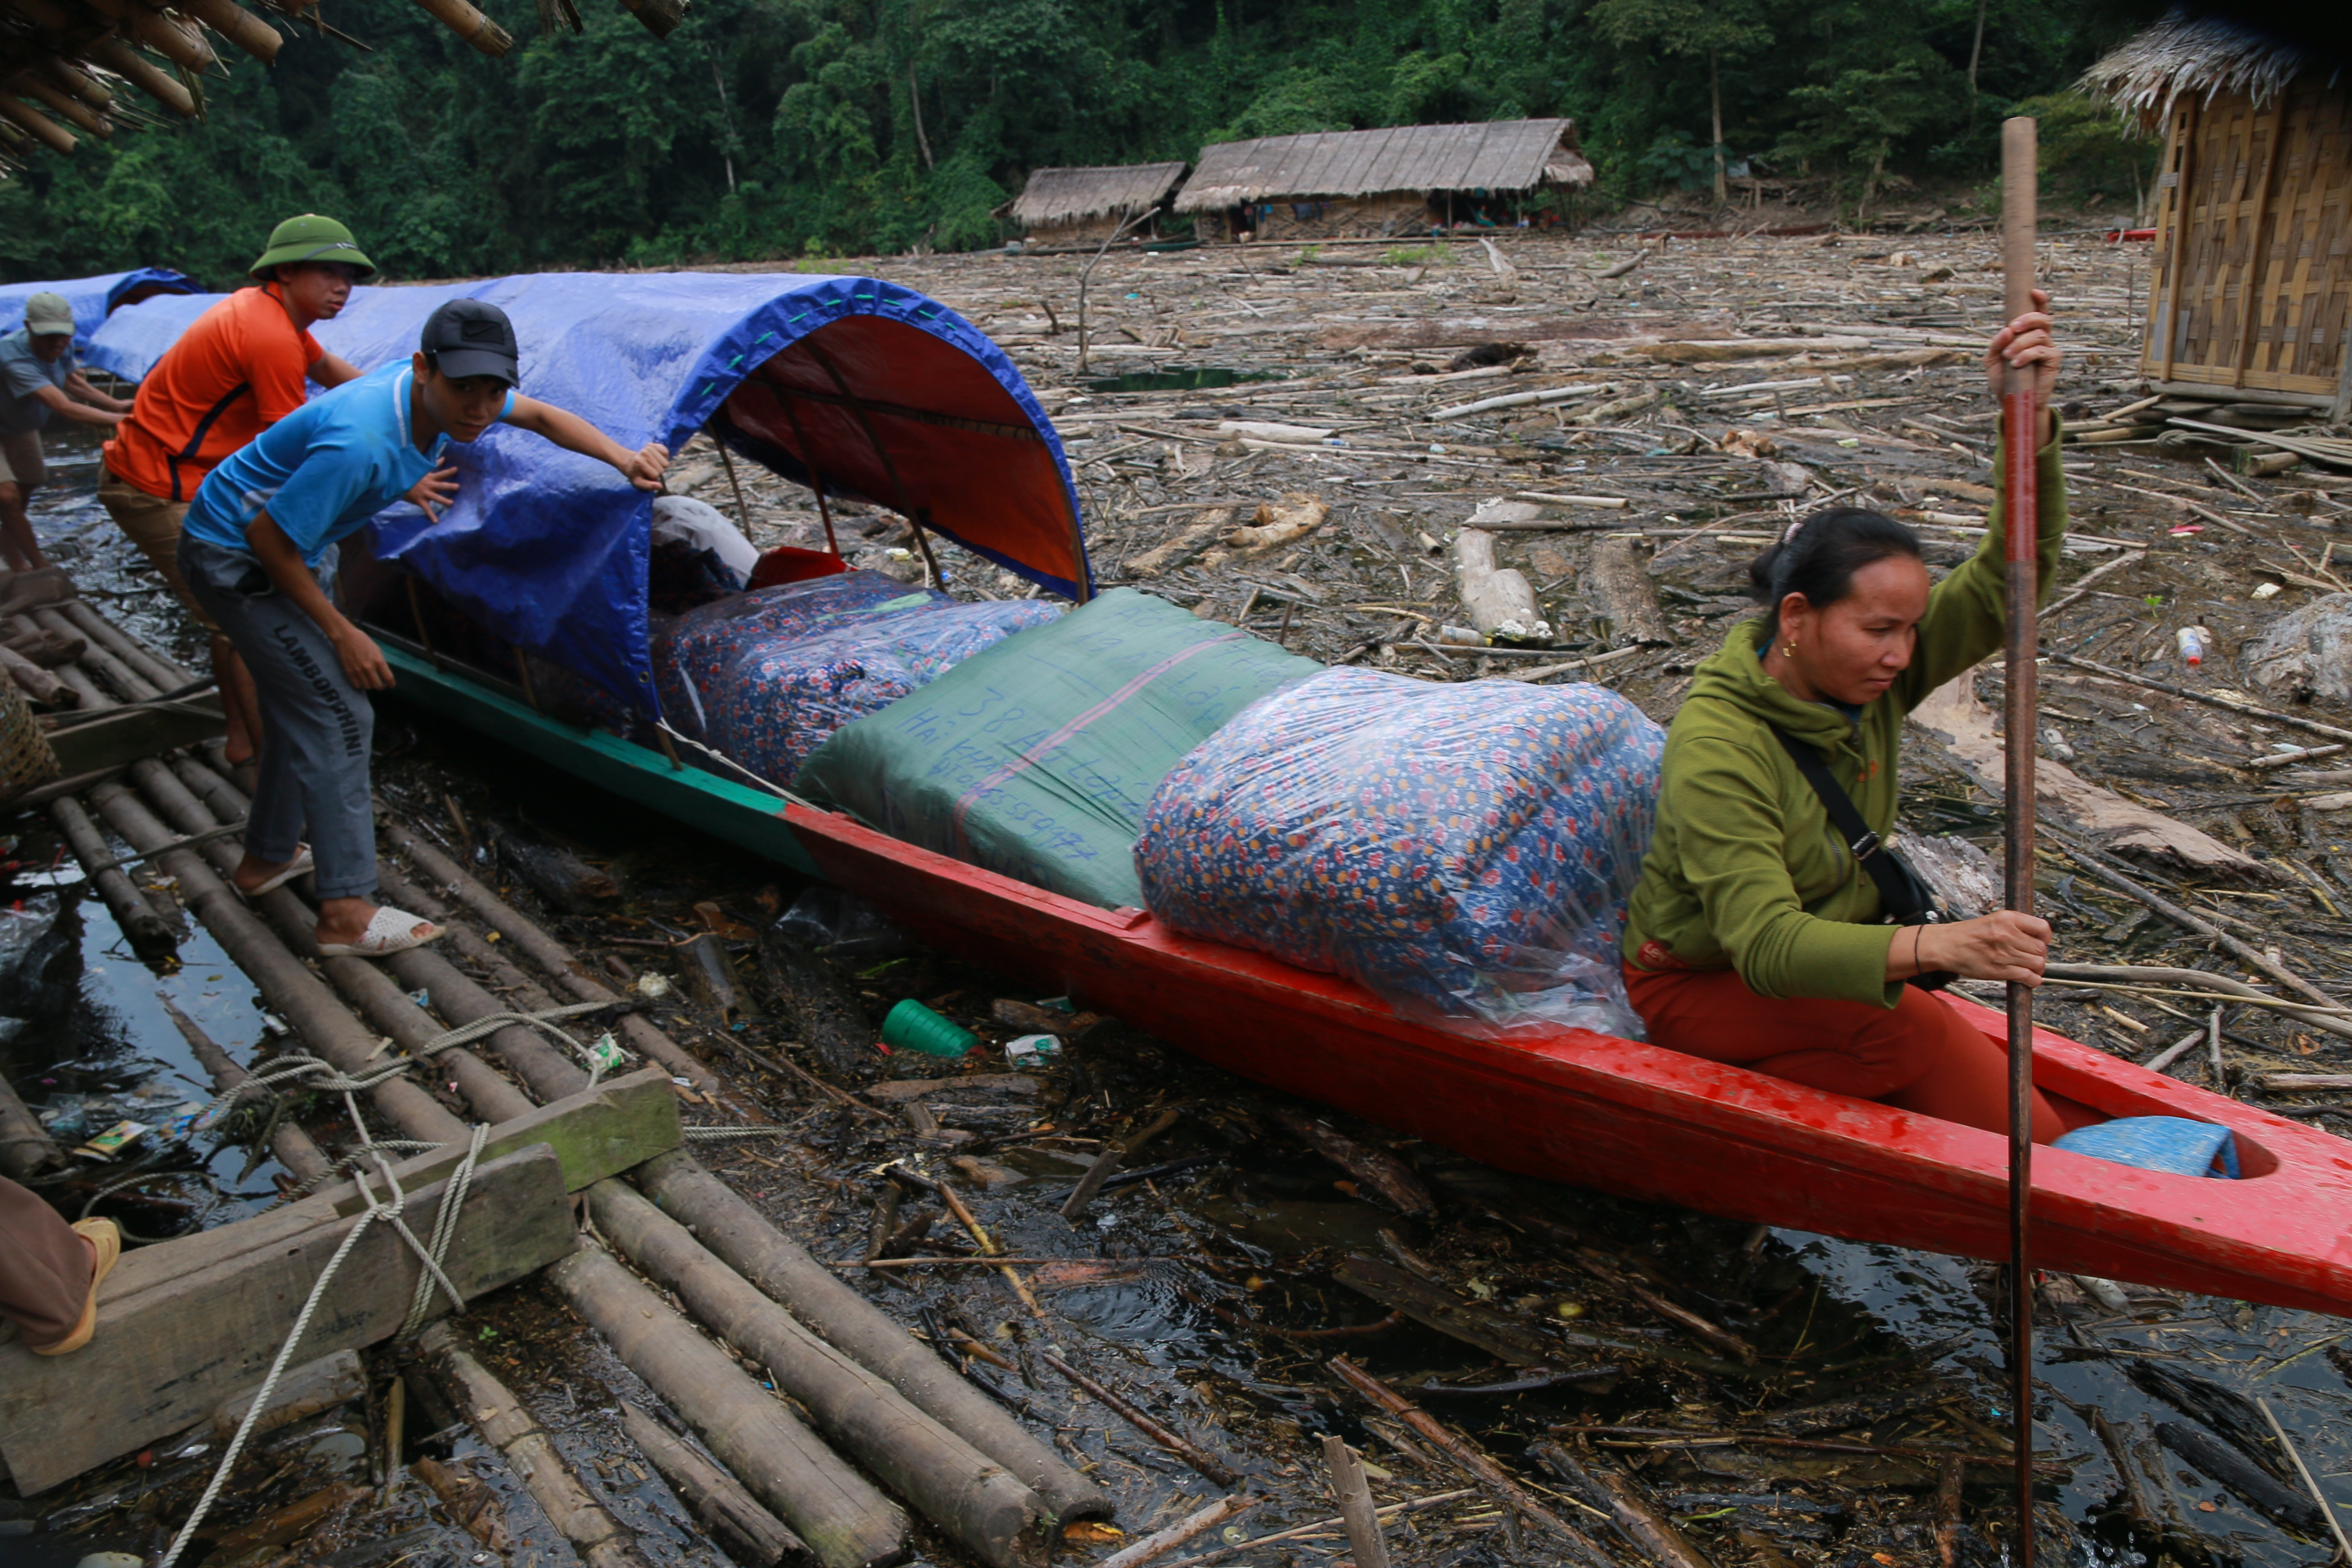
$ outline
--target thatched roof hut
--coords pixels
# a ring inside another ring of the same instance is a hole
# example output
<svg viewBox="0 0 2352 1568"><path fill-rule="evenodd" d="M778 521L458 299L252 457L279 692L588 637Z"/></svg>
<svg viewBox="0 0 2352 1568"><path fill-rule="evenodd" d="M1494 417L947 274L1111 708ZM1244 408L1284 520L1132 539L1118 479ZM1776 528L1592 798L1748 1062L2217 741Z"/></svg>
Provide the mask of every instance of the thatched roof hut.
<svg viewBox="0 0 2352 1568"><path fill-rule="evenodd" d="M1303 134L1216 144L1204 150L1198 171L1175 202L1178 211L1196 212L1262 202L1363 197L1401 192L1528 192L1548 184L1573 187L1589 184L1595 175L1576 144L1572 121L1559 118L1472 124L1408 126L1357 132Z"/></svg>
<svg viewBox="0 0 2352 1568"><path fill-rule="evenodd" d="M1445 216L1454 200L1521 198L1544 187L1573 189L1591 184L1595 174L1580 151L1571 120L1546 119L1471 124L1425 125L1264 138L1210 146L1174 205L1177 212L1196 214L1212 229L1236 209L1249 216L1246 225L1265 237L1332 237L1346 233L1399 234L1426 227L1428 216Z"/></svg>
<svg viewBox="0 0 2352 1568"><path fill-rule="evenodd" d="M2080 85L2166 137L2158 184L2158 213L2141 371L2166 391L2216 393L2234 401L2324 407L2339 422L2352 413L2352 80L2342 67L2237 25L2176 12L2098 61Z"/></svg>
<svg viewBox="0 0 2352 1568"><path fill-rule="evenodd" d="M178 117L195 118L202 105L184 77L226 74L213 39L222 39L265 64L273 62L284 40L280 28L305 25L334 34L319 15L320 0L269 0L256 10L232 0L0 0L0 178L38 149L71 154L84 137L110 140L120 124L143 124L149 117L126 93L133 88ZM415 0L420 6L484 54L501 56L512 47L512 37L467 0ZM656 36L665 36L684 19L684 0L622 0ZM569 0L541 0L543 23L552 26L556 5L570 10Z"/></svg>
<svg viewBox="0 0 2352 1568"><path fill-rule="evenodd" d="M2191 94L2210 102L2221 97L2242 96L2263 108L2315 63L2307 50L2223 21L2176 12L2101 58L2085 75L2082 86L2154 131L2164 124L2177 99Z"/></svg>
<svg viewBox="0 0 2352 1568"><path fill-rule="evenodd" d="M1184 174L1187 165L1181 161L1131 165L1042 168L1033 171L1021 195L1012 204L1012 216L1031 231L1072 228L1108 220L1122 222L1163 202Z"/></svg>

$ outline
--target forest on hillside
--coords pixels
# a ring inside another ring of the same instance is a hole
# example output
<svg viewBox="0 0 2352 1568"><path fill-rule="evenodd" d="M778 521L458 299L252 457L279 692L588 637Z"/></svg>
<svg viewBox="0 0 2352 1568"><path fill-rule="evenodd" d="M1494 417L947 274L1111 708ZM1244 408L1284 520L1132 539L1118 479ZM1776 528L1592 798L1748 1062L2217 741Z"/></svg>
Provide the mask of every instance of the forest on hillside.
<svg viewBox="0 0 2352 1568"><path fill-rule="evenodd" d="M2129 202L2153 153L2067 88L2129 26L2104 0L694 0L686 24L659 40L611 0L583 5L584 32L542 33L534 0L488 0L487 9L522 41L503 59L481 57L407 0L335 0L331 20L367 48L304 30L268 69L234 54L229 76L205 83L205 120L124 133L0 182L0 276L75 276L152 262L178 265L219 286L236 279L276 218L305 209L344 217L389 276L409 279L563 267L966 248L1000 243L1015 231L994 214L1035 166L1194 158L1204 143L1239 137L1415 122L1563 115L1573 118L1600 184L1575 198L1584 222L1637 197L1712 187L1718 109L1726 159L1847 204L1907 183L1964 190L1991 179L2000 118L2021 106L2042 116L2049 174L2059 193Z"/></svg>

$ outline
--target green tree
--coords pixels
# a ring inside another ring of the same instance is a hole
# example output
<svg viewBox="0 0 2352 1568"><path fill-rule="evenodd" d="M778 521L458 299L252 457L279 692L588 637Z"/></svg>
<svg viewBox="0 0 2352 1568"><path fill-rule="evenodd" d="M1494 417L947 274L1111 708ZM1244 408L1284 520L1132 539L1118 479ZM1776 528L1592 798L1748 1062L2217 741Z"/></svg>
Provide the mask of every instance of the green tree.
<svg viewBox="0 0 2352 1568"><path fill-rule="evenodd" d="M1789 93L1798 124L1782 146L1801 157L1831 156L1852 165L1868 161L1861 189L1860 209L1866 215L1896 143L1934 124L1966 115L1966 94L1959 73L1923 44L1906 48L1883 68L1847 67L1826 81L1797 87Z"/></svg>
<svg viewBox="0 0 2352 1568"><path fill-rule="evenodd" d="M1723 54L1746 55L1771 44L1773 34L1757 0L1597 0L1587 15L1594 26L1609 41L1622 47L1648 46L1668 56L1705 56L1707 67L1714 165L1714 195L1719 204L1728 200L1721 68Z"/></svg>
<svg viewBox="0 0 2352 1568"><path fill-rule="evenodd" d="M478 55L409 0L335 0L333 22L370 48L299 29L268 69L241 59L205 84L206 118L121 135L0 179L0 277L50 279L159 262L233 285L274 222L301 209L341 215L394 277L414 279L564 267L983 246L1004 237L994 211L1038 166L1197 158L1205 143L1242 136L1545 115L1572 116L1609 196L1650 181L1724 178L1731 142L1854 168L1870 193L1900 172L1976 178L1992 168L1995 118L1969 116L1969 64L1988 106L2063 92L2108 36L2104 0L1984 0L1985 37L1976 51L1977 0L696 0L685 24L657 41L615 4L583 5L583 32L541 33L535 0L479 0L520 42L503 59ZM2105 145L2099 113L2062 97L2046 112L2069 179L2120 192L2131 154ZM1695 140L1704 102L1712 141Z"/></svg>

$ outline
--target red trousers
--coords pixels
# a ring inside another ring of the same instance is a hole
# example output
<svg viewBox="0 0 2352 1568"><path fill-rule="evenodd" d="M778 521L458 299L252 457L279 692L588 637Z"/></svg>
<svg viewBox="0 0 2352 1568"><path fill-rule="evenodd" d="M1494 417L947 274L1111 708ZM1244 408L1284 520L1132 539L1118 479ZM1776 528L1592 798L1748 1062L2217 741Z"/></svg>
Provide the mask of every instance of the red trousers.
<svg viewBox="0 0 2352 1568"><path fill-rule="evenodd" d="M1737 1065L1819 1089L1869 1100L2003 1134L2009 1130L2008 1049L1930 994L1905 985L1899 1005L1891 1010L1844 1000L1813 998L1768 999L1754 994L1734 970L1645 972L1629 963L1623 967L1631 1001L1654 1045L1728 1065ZM2076 1102L2034 1091L2033 1140L2042 1143L2104 1118Z"/></svg>

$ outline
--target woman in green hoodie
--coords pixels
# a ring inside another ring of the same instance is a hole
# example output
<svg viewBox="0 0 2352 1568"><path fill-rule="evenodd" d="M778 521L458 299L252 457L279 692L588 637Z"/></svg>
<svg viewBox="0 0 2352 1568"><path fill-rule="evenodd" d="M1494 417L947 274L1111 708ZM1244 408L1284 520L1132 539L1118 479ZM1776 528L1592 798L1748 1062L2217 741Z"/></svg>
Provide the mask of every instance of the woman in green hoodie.
<svg viewBox="0 0 2352 1568"><path fill-rule="evenodd" d="M1802 519L1750 568L1766 616L1743 626L1702 667L1668 733L1654 837L1632 900L1622 951L1630 996L1654 1045L2000 1132L2007 1130L2006 1049L1908 979L1933 973L2038 985L2050 941L2047 922L2007 910L1943 925L1884 924L1880 892L1774 729L1818 753L1882 841L1893 831L1902 721L1931 692L2000 648L2004 637L2004 514L1996 500L1981 546L1970 560L1932 587L1915 534L1895 521L1863 509L1834 509ZM2038 580L2045 597L2058 563L2067 508L2055 417L2047 402L2062 362L2039 291L2034 310L2015 320L1990 342L1984 363L1996 392L2010 363L2034 370L2039 448ZM2095 1116L2037 1095L2033 1136L2043 1142Z"/></svg>

